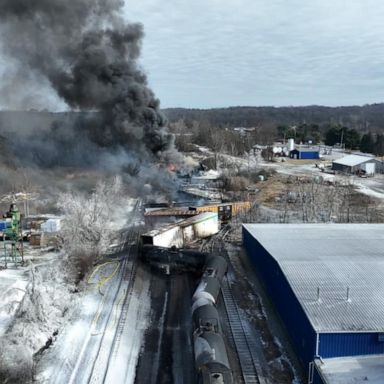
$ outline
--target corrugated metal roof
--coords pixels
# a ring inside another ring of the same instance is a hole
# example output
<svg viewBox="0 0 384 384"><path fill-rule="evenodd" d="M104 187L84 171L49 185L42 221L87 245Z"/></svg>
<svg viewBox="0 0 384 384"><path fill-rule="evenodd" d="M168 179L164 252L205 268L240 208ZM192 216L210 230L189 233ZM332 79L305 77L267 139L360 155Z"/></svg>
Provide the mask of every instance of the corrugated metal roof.
<svg viewBox="0 0 384 384"><path fill-rule="evenodd" d="M355 166L366 162L372 160L374 160L374 158L365 156L355 155L349 155L337 160L332 161L334 162L332 163L349 166Z"/></svg>
<svg viewBox="0 0 384 384"><path fill-rule="evenodd" d="M243 225L249 233L255 237L258 241L279 264L314 328L318 332L384 331L384 224L247 224ZM320 300L317 300L317 287L320 287ZM347 287L351 288L349 292L350 301L347 301Z"/></svg>

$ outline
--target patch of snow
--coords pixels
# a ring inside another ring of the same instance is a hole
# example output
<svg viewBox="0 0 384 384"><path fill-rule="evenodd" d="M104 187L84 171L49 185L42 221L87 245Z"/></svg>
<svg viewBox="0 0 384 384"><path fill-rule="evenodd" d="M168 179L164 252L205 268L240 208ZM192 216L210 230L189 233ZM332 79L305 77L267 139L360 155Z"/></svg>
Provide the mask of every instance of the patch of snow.
<svg viewBox="0 0 384 384"><path fill-rule="evenodd" d="M211 153L211 150L210 152L209 148L203 146L197 145L196 144L197 149L201 152L206 153Z"/></svg>
<svg viewBox="0 0 384 384"><path fill-rule="evenodd" d="M100 295L99 282L112 275L117 263L110 262L96 269L89 279L90 287L78 305L71 321L67 323L60 336L52 347L45 351L37 366L36 380L41 384L48 384L53 382L60 384L83 382L97 383L102 382L115 382L134 383L135 373L144 334L149 322L150 304L149 281L142 281L140 289L131 293L129 304L119 343L114 344L114 337L122 310L122 306L126 293L128 281L119 288L119 274L115 275L101 290L103 295ZM118 288L117 300L113 299Z"/></svg>
<svg viewBox="0 0 384 384"><path fill-rule="evenodd" d="M365 185L364 185L361 183L357 183L355 184L357 187L359 192L369 196L381 199L384 199L384 189L383 192L378 192Z"/></svg>
<svg viewBox="0 0 384 384"><path fill-rule="evenodd" d="M20 268L16 269L5 269L0 271L0 337L4 334L6 330L9 326L25 294L28 281L28 279L25 275L25 269Z"/></svg>
<svg viewBox="0 0 384 384"><path fill-rule="evenodd" d="M29 271L30 279L25 288L25 293L16 311L10 325L0 338L0 381L4 380L27 383L31 381L32 370L18 370L19 366L31 368L34 354L44 347L66 320L73 300L73 287L65 279L65 272L69 265L63 254L57 254L55 259L49 259L44 263L37 265L31 265Z"/></svg>
<svg viewBox="0 0 384 384"><path fill-rule="evenodd" d="M127 318L122 335L122 340L125 340L120 346L114 360L112 360L107 373L105 383L117 383L121 377L124 377L126 383L134 383L137 364L145 331L149 325L150 300L149 285L149 281L143 283L142 289L139 295L133 294L131 298L130 305Z"/></svg>

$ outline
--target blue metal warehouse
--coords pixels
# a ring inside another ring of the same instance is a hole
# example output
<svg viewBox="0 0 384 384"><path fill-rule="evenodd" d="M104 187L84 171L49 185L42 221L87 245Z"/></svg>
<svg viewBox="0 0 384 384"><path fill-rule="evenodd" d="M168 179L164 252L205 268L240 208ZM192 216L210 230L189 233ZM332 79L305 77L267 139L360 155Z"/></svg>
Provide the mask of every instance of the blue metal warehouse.
<svg viewBox="0 0 384 384"><path fill-rule="evenodd" d="M351 356L384 354L384 225L378 224L245 224L243 228L243 240L247 252L262 280L288 332L299 359L308 370L308 383L330 383L322 373L322 363L335 358Z"/></svg>
<svg viewBox="0 0 384 384"><path fill-rule="evenodd" d="M318 149L308 148L298 148L300 149L295 149L291 151L290 152L290 158L294 159L298 159L302 160L307 159L319 159L319 151Z"/></svg>

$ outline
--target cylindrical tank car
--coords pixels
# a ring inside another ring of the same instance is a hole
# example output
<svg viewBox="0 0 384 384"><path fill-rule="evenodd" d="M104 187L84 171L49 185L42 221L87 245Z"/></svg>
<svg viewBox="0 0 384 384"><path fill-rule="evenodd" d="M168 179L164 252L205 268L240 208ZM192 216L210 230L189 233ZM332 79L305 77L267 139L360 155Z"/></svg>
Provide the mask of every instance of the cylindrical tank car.
<svg viewBox="0 0 384 384"><path fill-rule="evenodd" d="M212 302L210 303L216 304L217 299L220 292L220 282L216 277L204 276L203 276L200 282L193 295L192 300L194 302L199 299L204 298L210 301Z"/></svg>
<svg viewBox="0 0 384 384"><path fill-rule="evenodd" d="M224 276L227 271L228 265L227 261L221 256L213 256L208 258L205 265L204 272L203 276L206 276L217 277L221 283Z"/></svg>
<svg viewBox="0 0 384 384"><path fill-rule="evenodd" d="M193 326L194 334L198 335L204 332L208 332L221 333L220 318L217 309L210 303L196 308L192 315L193 321Z"/></svg>
<svg viewBox="0 0 384 384"><path fill-rule="evenodd" d="M195 339L195 360L197 371L198 369L200 383L205 384L232 384L233 382L232 374L224 342L222 336L219 334L211 332L205 332Z"/></svg>

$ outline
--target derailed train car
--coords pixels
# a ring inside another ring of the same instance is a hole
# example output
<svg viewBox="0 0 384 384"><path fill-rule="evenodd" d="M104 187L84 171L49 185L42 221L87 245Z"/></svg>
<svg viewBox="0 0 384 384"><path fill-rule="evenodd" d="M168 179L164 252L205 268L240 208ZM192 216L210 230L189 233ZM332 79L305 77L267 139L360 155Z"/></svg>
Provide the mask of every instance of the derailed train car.
<svg viewBox="0 0 384 384"><path fill-rule="evenodd" d="M200 252L188 249L170 248L147 245L142 245L140 249L142 260L155 268L162 270L167 270L171 273L176 272L189 271L193 272L202 268L206 259L206 255Z"/></svg>
<svg viewBox="0 0 384 384"><path fill-rule="evenodd" d="M193 303L192 306L193 328L195 353L195 361L199 376L199 383L204 384L232 384L233 380L232 373L224 341L221 335L222 331L219 314L215 306L221 289L220 285L228 266L227 262L223 257L215 256L207 259L201 280L196 289L192 298Z"/></svg>

